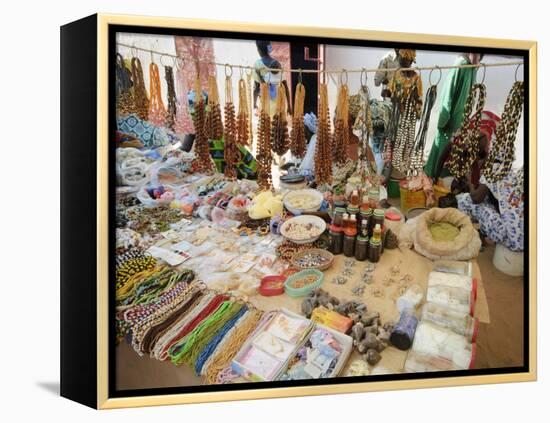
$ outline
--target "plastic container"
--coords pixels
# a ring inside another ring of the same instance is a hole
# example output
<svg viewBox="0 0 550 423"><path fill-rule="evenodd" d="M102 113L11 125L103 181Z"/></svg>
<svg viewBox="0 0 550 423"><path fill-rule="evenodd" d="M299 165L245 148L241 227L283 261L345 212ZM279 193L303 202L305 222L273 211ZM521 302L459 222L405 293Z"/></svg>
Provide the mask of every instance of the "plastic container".
<svg viewBox="0 0 550 423"><path fill-rule="evenodd" d="M502 272L508 275L513 276L523 276L524 268L524 252L516 252L512 251L506 247L502 244L497 243L495 249L493 257L493 263L496 268Z"/></svg>
<svg viewBox="0 0 550 423"><path fill-rule="evenodd" d="M333 225L329 229L329 236L330 240L329 249L330 252L335 255L342 254L343 250L344 235L342 227L338 227Z"/></svg>
<svg viewBox="0 0 550 423"><path fill-rule="evenodd" d="M472 263L470 262L450 260L436 260L433 266L433 270L438 272L451 273L467 276L472 276Z"/></svg>
<svg viewBox="0 0 550 423"><path fill-rule="evenodd" d="M471 342L476 342L479 325L478 319L473 317L468 314L462 313L434 303L426 303L422 309L421 319L425 322L430 322L449 329L458 334L466 337Z"/></svg>
<svg viewBox="0 0 550 423"><path fill-rule="evenodd" d="M368 260L373 263L377 263L380 259L382 248L382 247L380 242L373 241L372 238L369 242L368 255Z"/></svg>
<svg viewBox="0 0 550 423"><path fill-rule="evenodd" d="M424 293L421 287L417 284L414 284L409 287L405 293L396 300L396 306L400 313L405 311L409 311L414 312L424 297Z"/></svg>
<svg viewBox="0 0 550 423"><path fill-rule="evenodd" d="M388 183L388 197L393 198L399 198L400 196L400 179L392 178L391 177Z"/></svg>
<svg viewBox="0 0 550 423"><path fill-rule="evenodd" d="M464 289L445 285L433 285L428 287L426 298L426 302L431 302L458 312L473 316L475 307L474 291L468 291Z"/></svg>
<svg viewBox="0 0 550 423"><path fill-rule="evenodd" d="M424 365L431 362L432 366L440 361L452 367L452 369L461 370L472 368L475 360L475 344L470 343L467 338L448 329L429 322L422 321L417 327L412 348L413 356L423 357ZM411 363L405 368L412 369L420 363Z"/></svg>
<svg viewBox="0 0 550 423"><path fill-rule="evenodd" d="M477 298L477 280L469 276L461 275L453 273L445 273L443 272L431 271L428 277L428 287L438 285L443 285L451 287L460 288L473 293L474 298Z"/></svg>
<svg viewBox="0 0 550 423"><path fill-rule="evenodd" d="M322 284L324 278L324 274L320 271L315 269L307 269L296 273L287 278L284 285L284 290L289 296L296 297L306 296ZM316 280L303 287L297 288L293 286L295 282L309 276L315 276Z"/></svg>
<svg viewBox="0 0 550 423"><path fill-rule="evenodd" d="M284 284L287 278L286 276L276 275L270 275L262 278L258 292L263 296L273 296L280 295L284 293Z"/></svg>
<svg viewBox="0 0 550 423"><path fill-rule="evenodd" d="M400 318L398 322L395 326L390 337L390 342L397 348L404 351L409 349L412 346L415 335L416 329L418 324L418 320L414 314L410 310L406 310L401 313Z"/></svg>
<svg viewBox="0 0 550 423"><path fill-rule="evenodd" d="M426 195L422 189L415 191L413 191L407 188L407 180L402 180L399 185L401 201L401 210L405 212L413 208L426 207Z"/></svg>
<svg viewBox="0 0 550 423"><path fill-rule="evenodd" d="M359 236L358 236L356 240L355 251L355 259L359 261L363 261L367 260L369 239L365 237Z"/></svg>
<svg viewBox="0 0 550 423"><path fill-rule="evenodd" d="M350 235L346 234L344 235L343 248L343 252L346 257L354 257L355 251L355 238L357 237Z"/></svg>

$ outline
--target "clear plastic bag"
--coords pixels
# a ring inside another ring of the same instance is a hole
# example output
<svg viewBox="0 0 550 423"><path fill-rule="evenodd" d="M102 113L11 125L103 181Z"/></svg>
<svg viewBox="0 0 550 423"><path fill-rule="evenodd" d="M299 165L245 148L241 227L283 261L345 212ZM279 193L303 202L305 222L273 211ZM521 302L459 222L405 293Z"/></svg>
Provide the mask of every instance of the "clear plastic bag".
<svg viewBox="0 0 550 423"><path fill-rule="evenodd" d="M433 303L427 303L423 306L421 317L422 321L430 322L451 330L458 334L465 336L470 342L475 342L478 330L478 320L466 313L458 311Z"/></svg>

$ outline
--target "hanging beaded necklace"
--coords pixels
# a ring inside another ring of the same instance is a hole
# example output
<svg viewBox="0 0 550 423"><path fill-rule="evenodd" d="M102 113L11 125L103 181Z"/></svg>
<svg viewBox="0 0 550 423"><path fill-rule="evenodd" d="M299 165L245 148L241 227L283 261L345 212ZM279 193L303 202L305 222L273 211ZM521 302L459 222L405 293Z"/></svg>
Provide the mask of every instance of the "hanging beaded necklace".
<svg viewBox="0 0 550 423"><path fill-rule="evenodd" d="M271 122L269 114L269 89L267 83L260 83L260 105L261 103L260 115L258 123L258 143L259 143L257 159L258 167L258 177L257 181L259 186L262 190L267 190L271 189L271 164L272 160L271 145Z"/></svg>
<svg viewBox="0 0 550 423"><path fill-rule="evenodd" d="M250 119L248 102L246 84L245 80L241 77L238 84L239 105L238 109L237 120L237 129L236 140L238 145L242 147L249 146L250 136Z"/></svg>
<svg viewBox="0 0 550 423"><path fill-rule="evenodd" d="M429 125L431 113L437 97L437 85L430 85L426 93L426 101L425 101L420 120L420 125L413 146L408 169L406 173L407 177L416 176L421 172L425 164L424 155L424 151Z"/></svg>
<svg viewBox="0 0 550 423"><path fill-rule="evenodd" d="M205 128L206 132L206 137L211 140L218 140L222 138L223 134L223 126L221 112L221 107L219 101L219 95L216 78L215 76L211 75L208 78L208 112L206 116Z"/></svg>
<svg viewBox="0 0 550 423"><path fill-rule="evenodd" d="M199 76L197 75L195 82L195 94L196 100L193 119L194 118L195 135L194 150L195 154L194 167L198 172L211 173L213 170L213 165L210 154L209 147L208 138L206 134L205 121L205 113L206 115L204 100L201 93L202 93Z"/></svg>
<svg viewBox="0 0 550 423"><path fill-rule="evenodd" d="M357 165L361 179L362 186L365 186L367 179L372 179L372 174L368 156L369 140L369 136L373 133L372 122L372 113L369 101L369 92L365 79L365 84L362 83L358 94L360 99L359 111L352 128L360 132L360 149L359 160Z"/></svg>
<svg viewBox="0 0 550 423"><path fill-rule="evenodd" d="M415 140L415 128L422 102L421 97L422 93L421 80L418 74L414 73L411 77L404 76L402 72L398 70L394 74L391 85L393 107L392 118L396 119L393 124L396 125L392 128L393 136L391 140L391 160L392 166L401 172L406 173L409 167L411 154Z"/></svg>
<svg viewBox="0 0 550 423"><path fill-rule="evenodd" d="M133 85L133 93L134 109L140 119L147 120L148 116L149 101L146 92L144 79L142 66L139 58L133 57L131 61L131 69Z"/></svg>
<svg viewBox="0 0 550 423"><path fill-rule="evenodd" d="M166 122L166 110L162 98L159 71L157 64L152 61L149 66L150 76L150 99L148 113L148 119L153 125L160 126L164 126Z"/></svg>
<svg viewBox="0 0 550 423"><path fill-rule="evenodd" d="M501 118L496 129L495 139L492 145L482 171L486 179L490 182L495 182L501 180L510 172L515 156L515 141L519 122L522 113L524 98L524 85L523 81L515 81L507 98Z"/></svg>
<svg viewBox="0 0 550 423"><path fill-rule="evenodd" d="M167 85L167 94L168 104L166 116L166 126L172 130L174 130L174 128L176 117L176 95L174 85L174 77L173 68L170 66L164 66L165 72L165 78Z"/></svg>
<svg viewBox="0 0 550 423"><path fill-rule="evenodd" d="M224 116L225 120L224 133L224 155L225 167L224 172L225 176L231 180L235 180L237 175L236 167L239 157L239 152L236 137L236 126L235 107L233 103L233 93L231 76L226 74L225 85L225 99Z"/></svg>
<svg viewBox="0 0 550 423"><path fill-rule="evenodd" d="M299 158L304 158L306 151L306 143L304 125L304 113L305 91L305 87L300 81L296 86L294 104L294 110L292 122L292 127L290 136L291 140L290 150L293 155Z"/></svg>
<svg viewBox="0 0 550 423"><path fill-rule="evenodd" d="M286 94L283 83L279 83L277 88L276 111L272 119L271 128L271 143L273 151L280 156L285 154L289 147L289 139L286 106Z"/></svg>
<svg viewBox="0 0 550 423"><path fill-rule="evenodd" d="M116 90L117 112L118 116L125 116L136 112L131 92L132 84L130 72L125 65L124 58L117 52L116 59Z"/></svg>
<svg viewBox="0 0 550 423"><path fill-rule="evenodd" d="M347 148L349 144L349 90L347 84L341 83L338 94L335 125L333 138L332 139L334 154L334 159L337 164L341 164L345 163L347 156Z"/></svg>
<svg viewBox="0 0 550 423"><path fill-rule="evenodd" d="M330 122L330 115L328 103L328 89L326 83L320 83L320 94L318 108L318 124L317 137L314 161L315 179L318 185L325 184L330 184L332 181L332 146Z"/></svg>
<svg viewBox="0 0 550 423"><path fill-rule="evenodd" d="M473 86L466 101L464 111L464 118L461 126L453 138L449 158L446 165L453 177L458 178L464 177L470 174L471 169L478 155L479 143L479 128L486 97L486 87L481 83L476 83Z"/></svg>

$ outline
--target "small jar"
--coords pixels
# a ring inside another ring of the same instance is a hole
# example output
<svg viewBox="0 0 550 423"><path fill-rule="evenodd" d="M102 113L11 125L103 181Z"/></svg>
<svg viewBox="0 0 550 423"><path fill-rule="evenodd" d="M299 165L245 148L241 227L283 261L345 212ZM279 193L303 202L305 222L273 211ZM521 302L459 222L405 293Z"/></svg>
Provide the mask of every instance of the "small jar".
<svg viewBox="0 0 550 423"><path fill-rule="evenodd" d="M330 244L329 249L330 252L335 255L341 254L343 250L343 246L344 238L343 228L332 225L329 229Z"/></svg>
<svg viewBox="0 0 550 423"><path fill-rule="evenodd" d="M373 210L369 207L364 207L366 208L361 207L358 219L358 226L360 227L362 226L362 222L365 221L367 222L367 228L370 224L370 222L372 218Z"/></svg>
<svg viewBox="0 0 550 423"><path fill-rule="evenodd" d="M368 255L368 260L373 263L377 263L380 259L381 253L381 243L379 242L373 241L372 238L369 242Z"/></svg>
<svg viewBox="0 0 550 423"><path fill-rule="evenodd" d="M358 219L359 213L359 209L358 207L354 207L350 205L347 208L347 212L349 215L351 219L352 215L355 219Z"/></svg>
<svg viewBox="0 0 550 423"><path fill-rule="evenodd" d="M332 221L332 225L340 227L343 227L344 225L343 217L345 212L345 208L337 207L336 207L333 214Z"/></svg>
<svg viewBox="0 0 550 423"><path fill-rule="evenodd" d="M361 261L365 261L367 258L368 250L368 246L369 242L368 238L362 237L363 236L358 236L356 240L355 249L355 256L356 260Z"/></svg>
<svg viewBox="0 0 550 423"><path fill-rule="evenodd" d="M373 230L377 223L378 224L382 227L384 226L384 210L382 209L375 209L372 216L371 221L371 231Z"/></svg>
<svg viewBox="0 0 550 423"><path fill-rule="evenodd" d="M343 247L343 251L345 256L348 257L354 257L355 249L355 236L351 236L346 234L344 236Z"/></svg>

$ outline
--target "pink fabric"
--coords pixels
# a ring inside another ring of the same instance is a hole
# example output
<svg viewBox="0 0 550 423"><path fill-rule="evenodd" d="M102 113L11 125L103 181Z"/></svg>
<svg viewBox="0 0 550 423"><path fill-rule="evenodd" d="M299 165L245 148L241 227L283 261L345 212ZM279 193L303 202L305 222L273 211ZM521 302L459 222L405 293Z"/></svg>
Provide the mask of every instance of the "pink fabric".
<svg viewBox="0 0 550 423"><path fill-rule="evenodd" d="M191 134L195 132L191 116L189 112L188 101L187 97L189 89L188 87L184 69L177 69L175 77L176 103L176 116L174 126L175 132L179 134Z"/></svg>

